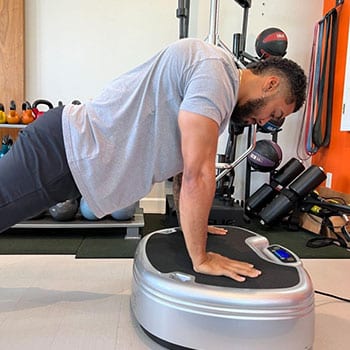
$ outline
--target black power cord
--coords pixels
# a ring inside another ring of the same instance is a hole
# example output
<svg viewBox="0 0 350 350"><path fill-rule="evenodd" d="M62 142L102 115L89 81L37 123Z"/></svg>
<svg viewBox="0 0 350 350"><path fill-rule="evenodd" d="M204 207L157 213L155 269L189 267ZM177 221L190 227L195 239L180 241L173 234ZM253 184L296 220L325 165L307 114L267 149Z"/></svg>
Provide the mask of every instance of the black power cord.
<svg viewBox="0 0 350 350"><path fill-rule="evenodd" d="M333 298L346 302L350 302L350 299L346 298L345 298L338 296L328 293L323 292L316 290L315 289L315 294L319 294L325 296Z"/></svg>

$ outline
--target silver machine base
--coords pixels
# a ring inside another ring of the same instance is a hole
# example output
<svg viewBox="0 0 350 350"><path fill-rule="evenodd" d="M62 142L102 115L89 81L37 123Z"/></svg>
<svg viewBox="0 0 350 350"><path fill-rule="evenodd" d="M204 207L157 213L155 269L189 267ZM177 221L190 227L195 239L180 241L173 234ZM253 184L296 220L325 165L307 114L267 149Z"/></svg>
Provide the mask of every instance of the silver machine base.
<svg viewBox="0 0 350 350"><path fill-rule="evenodd" d="M294 253L279 245L271 245L266 238L246 229L228 226L228 235L222 236L209 235L208 240L208 249L235 259L251 262L264 273L259 277L240 283L225 277L207 276L194 272L186 249L182 232L176 228L157 231L145 236L139 244L134 260L131 308L138 322L148 335L170 349L187 349L210 350L226 349L251 350L270 350L274 349L293 350L305 350L312 349L314 337L314 293L310 277L304 269L300 260Z"/></svg>

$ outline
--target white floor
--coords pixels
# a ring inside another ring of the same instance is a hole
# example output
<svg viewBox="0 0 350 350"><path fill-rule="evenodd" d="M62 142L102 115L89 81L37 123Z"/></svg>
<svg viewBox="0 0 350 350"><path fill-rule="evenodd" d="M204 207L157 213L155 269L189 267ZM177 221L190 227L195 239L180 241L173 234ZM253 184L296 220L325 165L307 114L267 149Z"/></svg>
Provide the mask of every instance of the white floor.
<svg viewBox="0 0 350 350"><path fill-rule="evenodd" d="M131 315L129 302L131 287L133 259L76 259L72 256L9 256L1 255L0 260L0 350L29 349L42 350L80 350L109 350L114 349L125 350L163 349L145 336ZM316 294L316 335L314 350L343 350L348 348L350 343L350 304ZM311 275L315 289L345 297L350 299L350 259L343 260L304 260L304 265Z"/></svg>

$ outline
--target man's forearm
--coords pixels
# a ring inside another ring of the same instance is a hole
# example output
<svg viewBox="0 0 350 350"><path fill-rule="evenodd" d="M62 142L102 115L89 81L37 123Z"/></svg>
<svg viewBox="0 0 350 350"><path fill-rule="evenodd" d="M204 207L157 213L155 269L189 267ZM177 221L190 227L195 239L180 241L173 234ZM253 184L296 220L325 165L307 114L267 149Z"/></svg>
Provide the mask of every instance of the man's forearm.
<svg viewBox="0 0 350 350"><path fill-rule="evenodd" d="M202 176L194 179L186 179L186 176L183 176L182 185L180 195L180 212L182 229L185 237L186 245L194 267L202 263L206 256L207 228L208 218L215 190L215 176L208 176L206 177Z"/></svg>

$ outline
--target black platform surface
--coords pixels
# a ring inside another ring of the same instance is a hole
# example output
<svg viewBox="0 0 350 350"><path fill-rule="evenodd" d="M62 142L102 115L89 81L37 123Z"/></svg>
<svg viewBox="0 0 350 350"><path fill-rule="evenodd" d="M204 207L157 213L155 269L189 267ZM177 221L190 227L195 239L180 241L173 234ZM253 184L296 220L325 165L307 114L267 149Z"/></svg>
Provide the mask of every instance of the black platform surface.
<svg viewBox="0 0 350 350"><path fill-rule="evenodd" d="M269 289L288 288L295 287L300 281L299 275L297 270L294 266L280 265L263 259L254 252L245 242L247 238L255 235L244 229L236 227L227 227L228 233L223 236L219 236L209 235L207 244L208 250L228 257L232 259L248 262L252 264L258 269L265 272L257 279L247 279L244 284L234 281L229 278L218 276L208 276L193 271L191 262L185 246L184 238L182 233L179 229L175 233L167 234L157 233L151 236L147 242L145 251L148 259L155 269L163 273L181 272L195 277L196 283L226 287L232 287L262 289Z"/></svg>

